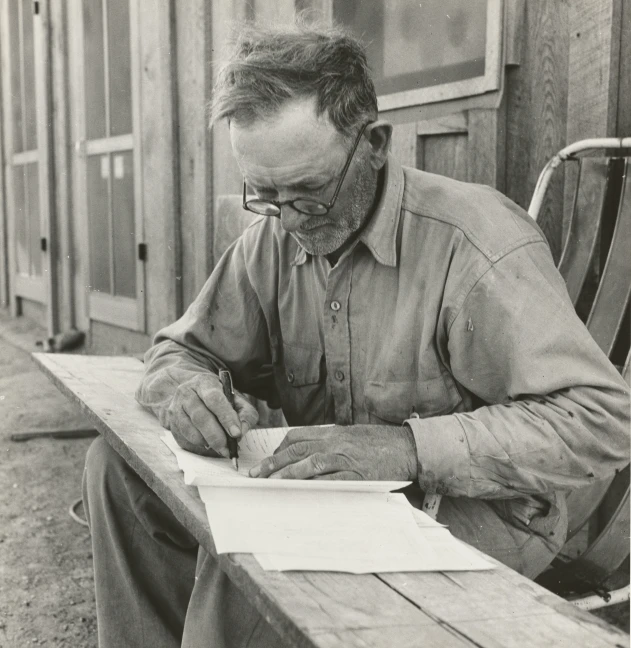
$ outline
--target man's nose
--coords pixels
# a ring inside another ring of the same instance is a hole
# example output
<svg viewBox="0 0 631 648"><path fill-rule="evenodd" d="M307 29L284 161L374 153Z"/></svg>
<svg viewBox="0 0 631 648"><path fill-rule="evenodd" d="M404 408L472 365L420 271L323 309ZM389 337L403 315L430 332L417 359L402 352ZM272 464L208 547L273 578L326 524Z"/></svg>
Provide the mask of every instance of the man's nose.
<svg viewBox="0 0 631 648"><path fill-rule="evenodd" d="M281 224L284 230L288 232L296 231L301 229L302 225L306 223L309 219L309 215L300 212L288 205L283 205L281 208Z"/></svg>

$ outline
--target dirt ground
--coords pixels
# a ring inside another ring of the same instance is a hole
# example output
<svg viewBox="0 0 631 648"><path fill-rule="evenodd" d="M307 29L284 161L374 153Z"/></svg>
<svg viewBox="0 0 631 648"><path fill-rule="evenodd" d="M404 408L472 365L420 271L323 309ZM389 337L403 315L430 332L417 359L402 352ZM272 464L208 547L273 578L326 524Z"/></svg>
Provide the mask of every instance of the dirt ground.
<svg viewBox="0 0 631 648"><path fill-rule="evenodd" d="M88 529L72 520L68 512L70 505L80 497L83 461L91 439L68 440L38 439L20 443L12 442L9 437L13 432L56 427L79 427L86 422L67 400L37 368L27 353L0 338L0 648L20 648L37 645L59 648L97 648L96 624L90 537Z"/></svg>
<svg viewBox="0 0 631 648"><path fill-rule="evenodd" d="M81 480L84 458L91 439L64 440L38 439L17 443L10 440L10 433L35 429L68 428L89 426L79 413L39 370L29 357L28 350L35 350L34 340L44 334L24 321L10 321L0 313L0 648L21 648L37 645L59 648L97 648L97 639L90 538L88 529L72 520L67 510L81 495ZM629 633L629 605L625 603L598 611L598 615ZM620 574L617 580L624 581L624 575Z"/></svg>

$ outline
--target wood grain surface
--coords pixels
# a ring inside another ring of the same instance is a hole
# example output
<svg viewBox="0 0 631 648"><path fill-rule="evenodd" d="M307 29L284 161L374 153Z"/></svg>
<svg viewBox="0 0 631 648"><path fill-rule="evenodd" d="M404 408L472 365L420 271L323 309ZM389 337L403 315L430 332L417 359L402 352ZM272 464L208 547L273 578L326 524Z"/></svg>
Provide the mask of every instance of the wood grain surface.
<svg viewBox="0 0 631 648"><path fill-rule="evenodd" d="M206 107L211 98L212 78L212 56L211 3L201 0L189 0L175 3L177 90L179 161L179 184L182 254L181 280L184 309L193 301L211 272L214 264L212 253L213 231L212 208L212 139L209 127Z"/></svg>
<svg viewBox="0 0 631 648"><path fill-rule="evenodd" d="M147 298L152 307L147 310L147 331L155 331L178 318L182 311L182 294L180 277L181 267L181 243L179 219L175 217L179 210L177 148L177 105L175 89L176 85L174 59L174 10L172 1L142 0L138 5L138 17L140 48L140 145L142 153L142 178L138 180L142 188L142 203L148 252L146 266Z"/></svg>
<svg viewBox="0 0 631 648"><path fill-rule="evenodd" d="M434 135L421 138L423 149L423 169L428 172L435 173L464 181L468 181L468 142L466 134L457 134L455 135Z"/></svg>
<svg viewBox="0 0 631 648"><path fill-rule="evenodd" d="M413 122L405 124L394 125L393 129L391 145L391 152L398 160L402 165L417 168L417 125Z"/></svg>
<svg viewBox="0 0 631 648"><path fill-rule="evenodd" d="M54 193L56 220L56 231L59 254L55 255L58 276L57 291L59 306L59 330L67 330L75 324L75 299L72 273L73 269L71 241L71 221L72 161L69 146L53 145ZM51 49L51 76L52 110L50 122L53 133L53 143L67 143L71 141L70 124L70 84L68 50L68 10L67 3L51 3L49 9Z"/></svg>
<svg viewBox="0 0 631 648"><path fill-rule="evenodd" d="M506 194L525 209L531 198L539 173L549 159L566 144L568 52L569 47L568 2L529 2L523 4L517 17L521 23L518 66L507 70L505 82L506 114ZM563 172L553 180L546 196L539 222L547 237L557 262L561 251L563 198Z"/></svg>

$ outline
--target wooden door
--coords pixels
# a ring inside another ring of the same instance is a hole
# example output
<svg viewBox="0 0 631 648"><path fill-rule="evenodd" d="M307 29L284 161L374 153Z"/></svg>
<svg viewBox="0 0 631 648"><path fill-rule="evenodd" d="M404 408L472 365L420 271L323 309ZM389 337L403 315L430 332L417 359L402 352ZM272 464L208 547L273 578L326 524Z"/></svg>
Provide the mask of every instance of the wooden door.
<svg viewBox="0 0 631 648"><path fill-rule="evenodd" d="M71 27L76 37L74 56L71 62L73 78L73 106L75 117L75 194L74 221L78 234L80 259L77 268L86 287L77 310L88 320L95 320L134 330L145 331L145 285L140 154L139 143L137 0L73 0Z"/></svg>
<svg viewBox="0 0 631 648"><path fill-rule="evenodd" d="M24 299L46 306L46 323L51 334L56 332L55 269L52 260L53 249L50 175L52 169L50 161L50 109L47 70L49 60L46 16L40 9L40 4L29 0L2 0L0 18L2 33L2 91L3 97L6 206L8 217L8 241L10 300L14 316L21 314Z"/></svg>

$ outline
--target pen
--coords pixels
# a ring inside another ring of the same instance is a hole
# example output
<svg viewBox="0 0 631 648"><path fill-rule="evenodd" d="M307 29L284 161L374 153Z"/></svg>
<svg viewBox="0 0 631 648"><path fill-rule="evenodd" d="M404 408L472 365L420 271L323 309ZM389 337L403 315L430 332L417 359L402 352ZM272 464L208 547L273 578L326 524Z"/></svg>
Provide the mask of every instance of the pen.
<svg viewBox="0 0 631 648"><path fill-rule="evenodd" d="M224 394L230 403L233 409L235 410L234 393L231 374L229 370L223 369L219 371L219 377L222 384ZM233 467L238 471L238 441L227 432L227 443L229 452L229 456L232 462Z"/></svg>

